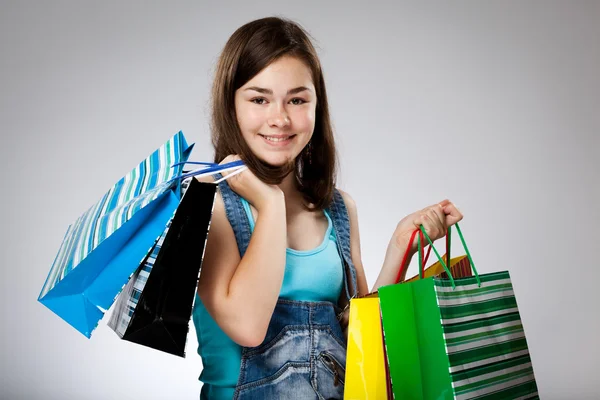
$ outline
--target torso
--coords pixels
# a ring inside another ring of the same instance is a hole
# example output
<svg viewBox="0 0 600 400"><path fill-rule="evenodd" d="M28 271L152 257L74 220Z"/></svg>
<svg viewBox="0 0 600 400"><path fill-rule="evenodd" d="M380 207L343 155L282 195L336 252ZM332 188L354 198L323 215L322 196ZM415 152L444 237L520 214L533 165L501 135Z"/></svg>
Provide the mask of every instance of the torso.
<svg viewBox="0 0 600 400"><path fill-rule="evenodd" d="M321 244L328 227L328 223L327 219L322 211L318 212L307 211L299 201L286 201L287 247L287 248L300 251L312 250ZM214 182L213 176L195 177L202 182ZM255 221L258 219L258 210L250 203L251 210Z"/></svg>
<svg viewBox="0 0 600 400"><path fill-rule="evenodd" d="M287 248L302 251L311 250L317 247L322 243L324 235L328 227L328 222L323 212L312 212L305 210L300 206L296 207L292 207L286 204L287 240ZM251 209L254 219L257 220L258 216L258 212L251 204Z"/></svg>

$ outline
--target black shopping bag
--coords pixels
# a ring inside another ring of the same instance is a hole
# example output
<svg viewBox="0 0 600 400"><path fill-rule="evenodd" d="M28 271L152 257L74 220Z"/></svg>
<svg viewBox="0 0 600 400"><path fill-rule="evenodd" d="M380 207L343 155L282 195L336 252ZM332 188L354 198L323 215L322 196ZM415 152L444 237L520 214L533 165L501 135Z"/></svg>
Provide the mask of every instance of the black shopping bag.
<svg viewBox="0 0 600 400"><path fill-rule="evenodd" d="M193 178L182 184L183 196L181 202L163 233L124 289L118 299L112 316L108 324L122 339L185 358L185 348L191 315L209 229L217 187L215 183L203 183Z"/></svg>

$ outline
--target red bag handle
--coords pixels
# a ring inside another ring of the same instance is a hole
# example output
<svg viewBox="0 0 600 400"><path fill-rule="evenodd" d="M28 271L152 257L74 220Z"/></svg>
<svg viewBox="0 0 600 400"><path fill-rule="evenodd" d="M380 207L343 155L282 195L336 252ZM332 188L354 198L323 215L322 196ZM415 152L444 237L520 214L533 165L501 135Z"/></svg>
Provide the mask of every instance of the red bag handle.
<svg viewBox="0 0 600 400"><path fill-rule="evenodd" d="M420 243L424 243L424 238L423 234L420 229L416 229L412 234L402 260L397 277L396 276L395 284L400 283L402 275L403 275L404 271L407 267L408 256L416 235L418 231L419 235ZM420 266L419 265L420 271L420 275L423 276L424 274L424 266L427 262L431 251L431 246L430 246L424 259ZM423 248L421 245L420 250L420 259L423 259Z"/></svg>

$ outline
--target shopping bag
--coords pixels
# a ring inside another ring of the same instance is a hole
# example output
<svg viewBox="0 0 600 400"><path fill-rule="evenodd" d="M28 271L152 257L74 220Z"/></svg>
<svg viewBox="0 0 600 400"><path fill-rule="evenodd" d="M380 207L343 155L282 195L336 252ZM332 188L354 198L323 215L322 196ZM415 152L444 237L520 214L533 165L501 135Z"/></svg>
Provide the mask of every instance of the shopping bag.
<svg viewBox="0 0 600 400"><path fill-rule="evenodd" d="M195 179L182 183L182 200L174 215L150 253L119 296L108 324L122 339L179 356L185 357L185 347L197 284L212 214L217 185L213 183L202 183Z"/></svg>
<svg viewBox="0 0 600 400"><path fill-rule="evenodd" d="M348 332L344 399L392 399L392 393L381 321L379 294L375 292L362 297L351 299ZM439 261L423 271L423 266L428 262L429 250L426 257L422 258L422 245L419 237L419 270L423 276L440 275L447 275L442 265ZM453 275L471 276L471 269L467 259L461 256L452 259L452 265L450 269ZM409 253L407 248L400 270L404 268ZM449 255L450 244L448 231L447 252L443 260ZM410 248L415 238L416 232L412 236L408 248ZM397 284L402 275L398 273ZM468 270L464 268L466 263Z"/></svg>
<svg viewBox="0 0 600 400"><path fill-rule="evenodd" d="M380 314L379 299L375 294L364 298L352 299L350 303L345 379L344 399L358 400L363 399L388 399L387 386L386 364L384 354L383 338Z"/></svg>
<svg viewBox="0 0 600 400"><path fill-rule="evenodd" d="M454 279L449 273L449 280L432 277L401 284L381 287L379 293L387 354L394 398L411 399L537 398L537 388L527 344L512 285L508 271L488 274L478 274L457 224L457 229L473 270L474 277ZM427 237L441 264L446 267L421 225L421 233Z"/></svg>
<svg viewBox="0 0 600 400"><path fill-rule="evenodd" d="M180 175L183 167L180 163L187 160L193 147L188 145L181 130L109 189L101 199L69 226L38 299L43 304L88 338L119 292L161 234L180 201L178 181L171 181L172 177Z"/></svg>

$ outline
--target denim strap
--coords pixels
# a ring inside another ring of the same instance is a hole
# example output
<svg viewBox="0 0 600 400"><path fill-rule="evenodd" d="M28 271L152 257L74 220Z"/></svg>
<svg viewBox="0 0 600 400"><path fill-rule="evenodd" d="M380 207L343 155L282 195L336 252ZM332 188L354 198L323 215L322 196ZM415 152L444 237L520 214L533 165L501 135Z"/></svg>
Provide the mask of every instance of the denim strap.
<svg viewBox="0 0 600 400"><path fill-rule="evenodd" d="M243 257L249 244L251 235L250 225L242 204L240 196L230 188L226 180L225 180L217 184L224 202L226 214L234 232L238 248L240 253L240 257ZM222 174L215 174L217 180L221 178Z"/></svg>
<svg viewBox="0 0 600 400"><path fill-rule="evenodd" d="M345 267L343 268L344 272L344 278L346 294L348 301L352 298L357 296L357 285L356 270L352 260L350 248L350 225L348 213L342 196L338 189L334 189L333 199L328 209L335 231L338 245L338 249L344 265L347 265L350 272L350 277L352 284L352 294L348 286L347 272Z"/></svg>
<svg viewBox="0 0 600 400"><path fill-rule="evenodd" d="M352 261L350 247L350 226L348 213L341 194L337 189L335 189L332 203L327 209L331 219L337 240L338 252L342 260L346 295L349 300L357 295L357 282L355 266ZM241 197L230 188L226 180L218 184L219 189L225 205L226 214L234 232L240 254L240 258L244 256L250 241L251 233L250 225L241 200ZM350 293L346 265L348 268L352 285L352 293ZM215 174L216 180L221 178L222 174Z"/></svg>

